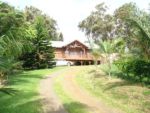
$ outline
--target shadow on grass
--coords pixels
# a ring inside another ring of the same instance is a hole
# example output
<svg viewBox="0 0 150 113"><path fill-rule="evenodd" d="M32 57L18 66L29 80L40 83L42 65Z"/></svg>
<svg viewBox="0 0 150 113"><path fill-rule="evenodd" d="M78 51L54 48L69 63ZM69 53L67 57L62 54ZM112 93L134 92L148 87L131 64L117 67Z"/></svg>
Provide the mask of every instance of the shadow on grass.
<svg viewBox="0 0 150 113"><path fill-rule="evenodd" d="M13 88L1 87L0 89L0 93L2 93L10 95L14 95L18 93L20 91Z"/></svg>
<svg viewBox="0 0 150 113"><path fill-rule="evenodd" d="M146 81L141 80L145 78L144 77L140 78L141 77L137 76L134 75L121 72L112 72L112 76L119 78L123 80L132 85L139 85L144 86L148 88L150 88L150 78L146 78Z"/></svg>
<svg viewBox="0 0 150 113"><path fill-rule="evenodd" d="M105 87L104 91L112 89L117 87L128 86L134 86L135 84L136 83L125 81L117 81L115 82L106 84L106 89Z"/></svg>
<svg viewBox="0 0 150 113"><path fill-rule="evenodd" d="M18 85L26 83L29 83L31 81L28 79L40 79L38 80L43 79L43 75L42 77L41 74L31 74L29 75L26 71L25 73L21 73L17 75L11 75L8 79L8 81L6 85L8 86L13 85Z"/></svg>
<svg viewBox="0 0 150 113"><path fill-rule="evenodd" d="M111 75L113 77L115 77L123 79L124 80L117 81L113 81L106 84L104 88L104 91L112 89L116 87L129 86L133 86L138 84L138 82L131 80L126 79L128 78L123 78L124 76L122 78L122 73L120 73L112 72ZM105 72L106 74L102 73L101 72L101 71L92 70L87 73L92 74L95 79L99 78L99 79L103 77L104 78L105 77L109 77L107 75L107 72Z"/></svg>
<svg viewBox="0 0 150 113"><path fill-rule="evenodd" d="M38 82L43 78L42 73L38 71L39 72L31 71L27 72L29 71L15 75L13 75L9 76L8 80L8 84L7 82L6 87L8 87L8 89L6 93L9 93L13 95L9 95L2 93L0 93L0 98L1 96L0 103L0 113L41 113L41 107L38 106L41 106L39 95L38 91L37 90ZM4 90L6 90L5 88Z"/></svg>
<svg viewBox="0 0 150 113"><path fill-rule="evenodd" d="M99 78L104 77L104 74L101 72L95 69L88 71L88 75L89 74L93 75L94 78Z"/></svg>
<svg viewBox="0 0 150 113"><path fill-rule="evenodd" d="M88 106L84 104L77 102L73 102L69 103L66 103L63 105L68 112L69 113L87 113L87 110ZM59 112L57 113L62 113L60 112Z"/></svg>
<svg viewBox="0 0 150 113"><path fill-rule="evenodd" d="M1 99L0 102L0 113L40 113L39 110L40 112L40 108L37 107L40 106L40 100L37 93L25 92L20 92L14 95L10 95L12 96L8 95L0 94Z"/></svg>

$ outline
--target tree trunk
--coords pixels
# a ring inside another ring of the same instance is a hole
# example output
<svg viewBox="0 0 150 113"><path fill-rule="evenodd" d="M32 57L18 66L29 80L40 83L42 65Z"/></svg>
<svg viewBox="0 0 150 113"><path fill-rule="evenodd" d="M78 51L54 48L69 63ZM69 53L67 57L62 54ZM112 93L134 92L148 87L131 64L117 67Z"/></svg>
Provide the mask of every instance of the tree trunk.
<svg viewBox="0 0 150 113"><path fill-rule="evenodd" d="M108 71L109 79L111 79L111 63L109 55L107 58L108 64L108 70L109 72Z"/></svg>

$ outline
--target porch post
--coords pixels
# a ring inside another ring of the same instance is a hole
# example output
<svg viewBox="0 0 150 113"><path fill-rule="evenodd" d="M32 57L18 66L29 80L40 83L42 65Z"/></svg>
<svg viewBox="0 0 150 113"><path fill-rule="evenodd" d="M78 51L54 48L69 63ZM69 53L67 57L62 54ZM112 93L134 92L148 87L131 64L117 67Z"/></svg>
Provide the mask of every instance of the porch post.
<svg viewBox="0 0 150 113"><path fill-rule="evenodd" d="M83 61L80 61L81 65L83 65Z"/></svg>
<svg viewBox="0 0 150 113"><path fill-rule="evenodd" d="M91 65L91 61L89 61L89 65Z"/></svg>

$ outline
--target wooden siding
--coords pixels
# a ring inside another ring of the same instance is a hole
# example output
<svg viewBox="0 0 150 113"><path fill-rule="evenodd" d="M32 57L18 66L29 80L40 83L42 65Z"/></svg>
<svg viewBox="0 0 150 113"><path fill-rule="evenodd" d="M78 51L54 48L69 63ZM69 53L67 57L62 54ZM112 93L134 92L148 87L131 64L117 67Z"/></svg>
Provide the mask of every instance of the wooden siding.
<svg viewBox="0 0 150 113"><path fill-rule="evenodd" d="M73 60L93 60L93 56L88 52L87 53L87 50L85 54L81 52L80 52L77 50L72 52L72 51L68 53L65 53L64 49L62 48L58 48L60 49L56 48L55 51L55 59L60 59Z"/></svg>
<svg viewBox="0 0 150 113"><path fill-rule="evenodd" d="M75 41L71 43L66 46L65 46L61 48L55 48L55 57L56 61L58 59L73 60L81 60L79 61L84 60L82 61L87 60L92 60L94 59L92 55L90 54L89 50L86 46L81 43L77 41Z"/></svg>

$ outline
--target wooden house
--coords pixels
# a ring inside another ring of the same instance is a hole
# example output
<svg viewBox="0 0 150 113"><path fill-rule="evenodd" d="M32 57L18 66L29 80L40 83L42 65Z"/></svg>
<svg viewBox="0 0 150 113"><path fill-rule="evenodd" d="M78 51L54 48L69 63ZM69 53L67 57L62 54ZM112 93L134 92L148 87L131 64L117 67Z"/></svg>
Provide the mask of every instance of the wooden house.
<svg viewBox="0 0 150 113"><path fill-rule="evenodd" d="M56 62L58 60L62 60L60 59L64 60L74 62L74 64L79 65L87 65L94 64L94 58L90 52L90 48L86 45L77 40L74 41L70 43L66 43L61 41L53 41L51 42L53 47L54 47L55 51L55 58ZM100 63L100 60L97 62Z"/></svg>

